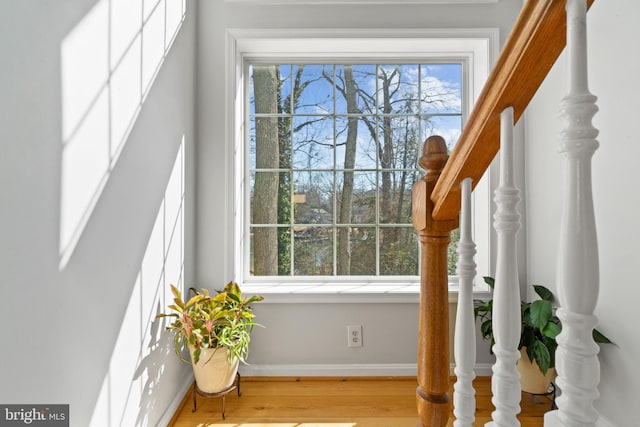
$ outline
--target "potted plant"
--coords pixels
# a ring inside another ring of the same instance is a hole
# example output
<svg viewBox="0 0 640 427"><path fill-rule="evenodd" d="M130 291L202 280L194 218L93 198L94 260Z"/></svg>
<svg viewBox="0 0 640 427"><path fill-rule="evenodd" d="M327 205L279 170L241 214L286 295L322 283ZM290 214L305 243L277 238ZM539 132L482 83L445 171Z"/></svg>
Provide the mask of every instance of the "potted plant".
<svg viewBox="0 0 640 427"><path fill-rule="evenodd" d="M171 285L171 289L174 296L174 303L168 306L171 312L159 314L157 318L169 317L175 320L165 329L174 332L174 349L180 360L193 366L196 383L199 389L206 393L218 393L230 387L235 379L239 362L245 363L249 352L250 337L255 323L251 304L263 300L263 296L244 297L237 283L229 282L222 291L218 291L216 295L210 295L206 289L198 290L190 287L193 296L186 301L177 286ZM190 360L182 356L185 348L189 350Z"/></svg>
<svg viewBox="0 0 640 427"><path fill-rule="evenodd" d="M555 354L557 346L556 336L561 332L561 323L552 304L554 297L553 293L546 287L539 285L533 285L535 293L542 299L529 302L521 301L521 334L518 348L521 353L521 358L517 365L521 375L521 384L524 391L536 394L547 393L550 383L555 377ZM492 317L493 299L487 300L474 300L474 309L475 319L481 321L480 330L483 338L490 341L492 354L492 348L495 343L493 332ZM594 328L593 335L594 341L598 343L613 343L600 332ZM484 276L484 280L493 292L494 286L494 278Z"/></svg>

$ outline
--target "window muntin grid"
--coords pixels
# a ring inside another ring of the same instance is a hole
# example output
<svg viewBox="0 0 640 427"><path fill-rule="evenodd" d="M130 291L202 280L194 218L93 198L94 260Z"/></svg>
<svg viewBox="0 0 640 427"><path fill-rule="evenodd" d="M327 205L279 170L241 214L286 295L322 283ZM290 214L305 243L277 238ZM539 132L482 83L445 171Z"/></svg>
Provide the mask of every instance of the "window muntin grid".
<svg viewBox="0 0 640 427"><path fill-rule="evenodd" d="M248 167L250 211L247 226L250 238L249 272L251 276L416 276L419 271L419 244L411 222L411 186L421 175L417 162L424 138L434 133L444 135L450 146L454 146L461 129L464 100L462 90L463 66L460 62L411 64L252 64L249 68L249 156ZM270 123L272 135L278 134L278 161L266 165L255 158L261 154L258 145L266 137L255 129L261 124ZM273 188L277 180L277 214L266 220L256 218L253 212L265 209L264 197L256 197L256 188ZM264 257L256 261L255 244L267 239L277 254L277 269L266 270L259 266ZM275 82L271 103L256 102L256 96L266 98L255 85L254 73L268 70ZM350 132L357 135L354 149L346 150ZM346 93L350 89L356 95L348 106ZM343 205L350 206L348 215L341 217ZM347 150L356 155L352 162L345 156ZM344 193L351 193L351 203L345 203ZM352 182L352 192L345 190L345 182ZM345 254L349 256L348 268L343 267ZM272 186L262 187L260 183L269 180Z"/></svg>

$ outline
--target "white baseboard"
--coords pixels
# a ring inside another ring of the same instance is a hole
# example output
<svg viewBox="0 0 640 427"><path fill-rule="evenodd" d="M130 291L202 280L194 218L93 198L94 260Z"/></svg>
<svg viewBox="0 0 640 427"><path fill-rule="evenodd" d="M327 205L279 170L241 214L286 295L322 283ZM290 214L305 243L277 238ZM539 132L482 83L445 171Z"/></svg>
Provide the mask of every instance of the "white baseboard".
<svg viewBox="0 0 640 427"><path fill-rule="evenodd" d="M485 377L492 376L493 372L492 371L493 364L491 363L482 363L480 364L476 364L474 369L476 377L485 376ZM453 374L453 364L451 370L452 376Z"/></svg>
<svg viewBox="0 0 640 427"><path fill-rule="evenodd" d="M262 365L258 364L246 365L240 367L240 373L244 376L292 376L296 377L309 376L319 377L324 376L335 376L339 377L354 376L417 376L417 365L413 363L399 364L300 364L278 365ZM492 364L478 364L475 368L476 376L490 376L492 373L491 368ZM451 365L450 370L451 375L453 375L453 365Z"/></svg>
<svg viewBox="0 0 640 427"><path fill-rule="evenodd" d="M189 375L185 378L184 382L176 393L176 395L170 404L165 411L163 415L157 423L156 426L168 426L171 420L178 410L185 396L189 390L192 386L194 380L193 375Z"/></svg>
<svg viewBox="0 0 640 427"><path fill-rule="evenodd" d="M417 376L417 368L416 364L301 364L279 365L252 365L240 366L240 373L244 376L334 376L342 377L351 376Z"/></svg>

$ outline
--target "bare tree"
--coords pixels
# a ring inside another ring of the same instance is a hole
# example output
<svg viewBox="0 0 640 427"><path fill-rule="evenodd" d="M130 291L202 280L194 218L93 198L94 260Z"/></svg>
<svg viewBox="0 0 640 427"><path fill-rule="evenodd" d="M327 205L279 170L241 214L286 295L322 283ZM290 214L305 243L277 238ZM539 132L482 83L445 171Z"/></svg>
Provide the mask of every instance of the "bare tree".
<svg viewBox="0 0 640 427"><path fill-rule="evenodd" d="M254 66L255 149L256 165L252 211L254 241L253 253L254 275L289 275L293 266L297 274L374 274L372 261L379 259L381 274L414 274L417 265L415 237L410 226L410 208L408 191L416 176L415 170L421 127L430 121L421 107L428 106L430 113L446 107L458 98L454 87L428 85L420 91L419 68L413 65L314 66L290 65L288 73L279 66ZM307 197L303 204L292 203L294 178L297 186ZM358 148L359 128L362 123L372 143ZM344 149L344 163L332 165L337 148ZM308 183L301 185L302 172L308 176ZM342 175L341 183L335 184L336 172ZM295 242L292 224L302 225L295 232ZM362 189L356 189L356 182L365 183ZM379 229L371 224L379 221L383 224ZM333 166L334 174L324 172ZM354 228L353 222L364 224ZM293 172L279 174L276 170Z"/></svg>
<svg viewBox="0 0 640 427"><path fill-rule="evenodd" d="M278 121L275 115L278 111L278 86L275 66L258 66L253 68L254 96L255 110L257 114L269 114L273 116L256 117L255 124L256 146L256 169L268 169L256 172L253 197L252 221L254 225L267 224L276 224L278 219L278 190L279 183L278 172L274 170L279 167L279 152ZM258 275L278 275L278 240L277 227L269 227L254 227L254 259L253 274Z"/></svg>
<svg viewBox="0 0 640 427"><path fill-rule="evenodd" d="M390 170L393 166L394 152L392 119L390 115L393 110L392 103L392 99L399 88L399 83L394 84L394 80L400 72L397 67L389 72L380 66L378 76L382 84L382 110L383 114L382 121L382 128L383 140L381 146L379 143L379 151L380 165L382 169L381 201L380 208L382 217L388 222L393 218L392 208L391 179L392 172ZM396 78L398 83L400 78Z"/></svg>
<svg viewBox="0 0 640 427"><path fill-rule="evenodd" d="M354 174L353 169L355 165L358 124L359 117L355 116L349 115L348 118L344 165L343 182L339 214L339 223L343 224L347 224L351 223L351 215L353 199L354 179ZM337 275L349 275L351 255L350 250L350 227L341 227L338 229L337 242ZM351 65L344 65L344 88L337 87L346 100L348 114L355 114L359 112L357 101L357 89L353 73L353 69Z"/></svg>

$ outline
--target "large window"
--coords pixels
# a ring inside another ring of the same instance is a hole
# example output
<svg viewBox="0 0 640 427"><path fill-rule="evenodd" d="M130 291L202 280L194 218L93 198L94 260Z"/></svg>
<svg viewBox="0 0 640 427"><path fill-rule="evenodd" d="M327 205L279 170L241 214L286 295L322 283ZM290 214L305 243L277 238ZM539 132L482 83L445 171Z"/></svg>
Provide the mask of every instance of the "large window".
<svg viewBox="0 0 640 427"><path fill-rule="evenodd" d="M463 97L461 63L370 64L252 64L249 68L249 109L250 273L254 276L416 276L419 270L419 245L416 233L411 224L411 186L421 175L417 162L425 136L441 134L453 147L461 130ZM450 270L455 268L455 257L451 257Z"/></svg>
<svg viewBox="0 0 640 427"><path fill-rule="evenodd" d="M229 159L235 167L229 189L235 200L229 211L232 220L233 276L243 283L264 285L279 292L300 292L300 284L309 283L308 289L346 289L344 285L366 286L377 283L376 292L413 292L405 286L419 282L420 254L417 233L411 225L411 187L424 173L416 166L425 138L436 133L443 136L451 148L456 143L467 114L488 74L491 48L497 45L496 30L302 30L229 30L227 81L230 124L227 135L233 146ZM475 237L478 247L479 271L488 271L489 248L489 208L488 185L480 183L475 189ZM450 272L454 273L455 249L450 249Z"/></svg>

